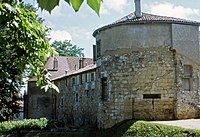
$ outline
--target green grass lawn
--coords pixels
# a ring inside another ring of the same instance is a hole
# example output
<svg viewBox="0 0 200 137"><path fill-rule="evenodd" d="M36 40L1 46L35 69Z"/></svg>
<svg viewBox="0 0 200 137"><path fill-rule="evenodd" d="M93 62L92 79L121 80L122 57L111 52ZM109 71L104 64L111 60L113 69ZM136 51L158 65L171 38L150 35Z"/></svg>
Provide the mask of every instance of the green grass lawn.
<svg viewBox="0 0 200 137"><path fill-rule="evenodd" d="M188 129L172 126L165 125L154 123L143 121L135 121L131 120L133 121L125 121L109 129L105 130L90 131L84 132L30 132L21 134L20 137L200 137L200 130L196 130ZM12 137L12 135L2 135L1 137Z"/></svg>
<svg viewBox="0 0 200 137"><path fill-rule="evenodd" d="M172 126L165 125L153 123L142 121L138 121L136 122L128 128L128 129L121 137L155 137L200 137L200 130L196 130L188 129Z"/></svg>

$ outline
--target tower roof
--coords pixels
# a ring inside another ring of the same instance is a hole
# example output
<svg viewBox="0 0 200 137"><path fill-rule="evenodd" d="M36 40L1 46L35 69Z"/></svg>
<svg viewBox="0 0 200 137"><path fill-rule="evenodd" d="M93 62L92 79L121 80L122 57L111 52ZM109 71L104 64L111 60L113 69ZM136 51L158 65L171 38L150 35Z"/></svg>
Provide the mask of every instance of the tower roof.
<svg viewBox="0 0 200 137"><path fill-rule="evenodd" d="M142 17L138 17L134 14L136 13L134 12L116 21L111 24L104 26L94 31L93 36L96 36L96 34L103 30L116 26L130 24L137 24L154 23L164 23L177 24L192 25L196 26L200 26L200 22L194 21L183 19L172 17L162 16L145 13L142 13Z"/></svg>

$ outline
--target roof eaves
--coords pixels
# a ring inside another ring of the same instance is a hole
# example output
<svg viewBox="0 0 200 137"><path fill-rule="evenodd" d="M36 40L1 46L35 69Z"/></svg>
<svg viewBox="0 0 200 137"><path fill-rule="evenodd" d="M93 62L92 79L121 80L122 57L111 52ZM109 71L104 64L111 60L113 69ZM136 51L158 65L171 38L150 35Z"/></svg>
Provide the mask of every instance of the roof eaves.
<svg viewBox="0 0 200 137"><path fill-rule="evenodd" d="M200 23L196 22L190 22L176 21L170 20L172 21L166 20L142 20L138 21L133 21L135 22L129 21L125 21L114 24L109 24L111 25L104 26L94 31L93 36L96 37L96 36L100 31L104 30L117 26L125 25L136 24L144 24L149 23L147 24L153 23L151 24L155 23L159 23L174 24L180 24L187 25L200 26Z"/></svg>
<svg viewBox="0 0 200 137"><path fill-rule="evenodd" d="M51 80L53 81L61 79L67 77L79 74L93 70L97 69L96 68L96 65L92 66L92 67L85 70L81 71L81 69L75 71L66 75L64 75L57 77ZM84 68L83 67L83 69L84 69Z"/></svg>

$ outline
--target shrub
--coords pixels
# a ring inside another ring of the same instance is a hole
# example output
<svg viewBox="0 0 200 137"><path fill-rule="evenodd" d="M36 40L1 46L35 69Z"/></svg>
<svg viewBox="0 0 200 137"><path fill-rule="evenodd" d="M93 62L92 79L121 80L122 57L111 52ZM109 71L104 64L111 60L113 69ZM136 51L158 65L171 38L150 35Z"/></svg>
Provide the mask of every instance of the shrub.
<svg viewBox="0 0 200 137"><path fill-rule="evenodd" d="M47 127L48 121L46 118L41 118L39 119L25 119L22 121L9 121L1 122L0 125L0 132L8 132L15 131L23 129L27 130L30 129L42 129L46 127Z"/></svg>

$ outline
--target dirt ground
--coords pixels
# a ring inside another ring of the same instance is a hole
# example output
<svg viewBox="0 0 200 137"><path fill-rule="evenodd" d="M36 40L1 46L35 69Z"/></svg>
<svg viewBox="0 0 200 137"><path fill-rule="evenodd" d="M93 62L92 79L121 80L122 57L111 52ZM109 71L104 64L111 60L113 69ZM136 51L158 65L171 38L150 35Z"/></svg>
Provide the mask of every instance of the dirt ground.
<svg viewBox="0 0 200 137"><path fill-rule="evenodd" d="M166 121L151 121L151 122L163 124L169 125L182 127L185 128L197 129L200 130L200 119L188 119L184 120L180 120Z"/></svg>

